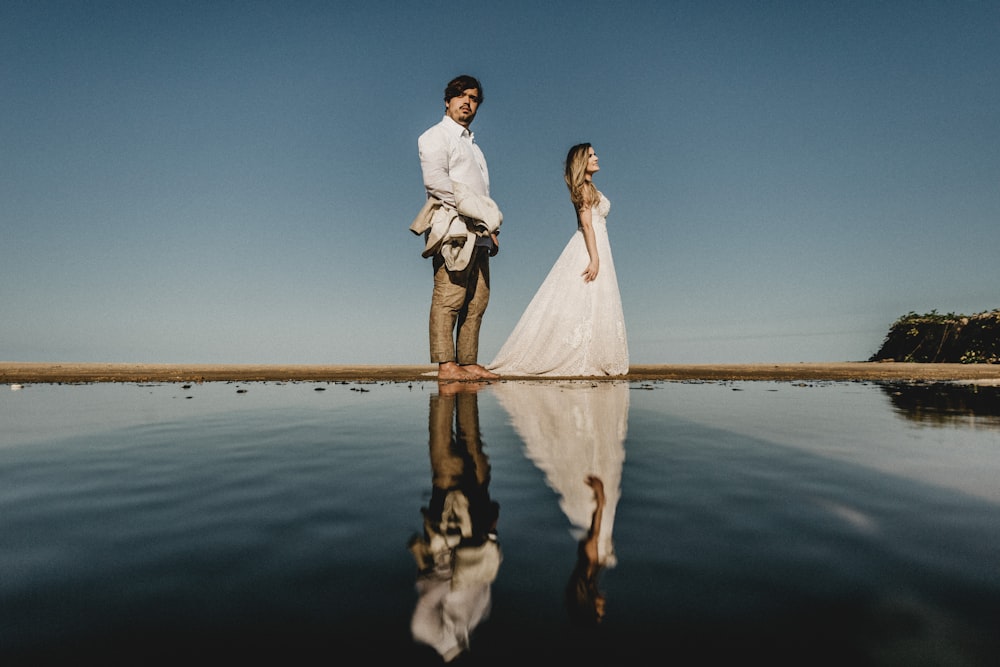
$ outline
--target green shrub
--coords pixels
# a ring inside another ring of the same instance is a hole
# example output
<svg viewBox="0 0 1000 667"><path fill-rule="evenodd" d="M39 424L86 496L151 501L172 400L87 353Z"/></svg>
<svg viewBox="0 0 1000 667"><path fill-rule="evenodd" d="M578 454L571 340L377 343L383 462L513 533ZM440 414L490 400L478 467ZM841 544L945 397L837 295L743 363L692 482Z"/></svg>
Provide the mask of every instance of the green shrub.
<svg viewBox="0 0 1000 667"><path fill-rule="evenodd" d="M1000 363L1000 308L968 316L951 313L943 315L934 310L929 313L920 315L911 311L893 323L879 350L869 361L895 361L929 363Z"/></svg>

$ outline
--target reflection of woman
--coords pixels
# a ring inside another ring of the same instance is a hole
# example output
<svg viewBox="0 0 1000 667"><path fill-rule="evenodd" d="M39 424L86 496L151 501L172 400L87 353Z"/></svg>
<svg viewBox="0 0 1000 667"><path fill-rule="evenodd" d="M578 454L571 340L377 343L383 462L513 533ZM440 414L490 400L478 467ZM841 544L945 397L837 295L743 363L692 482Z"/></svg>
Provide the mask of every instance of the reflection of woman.
<svg viewBox="0 0 1000 667"><path fill-rule="evenodd" d="M578 545L577 562L567 584L565 593L567 607L570 617L577 625L590 626L601 623L605 613L605 597L598 587L598 577L603 567L600 559L598 547L598 537L601 531L603 514L606 500L602 480L595 476L589 476L584 482L593 489L596 505L592 517L591 526L587 534Z"/></svg>
<svg viewBox="0 0 1000 667"><path fill-rule="evenodd" d="M579 544L577 566L571 579L572 595L582 603L570 606L573 619L591 618L596 623L603 614L603 596L597 591L597 576L603 568L612 567L617 563L612 536L615 513L620 491L629 403L629 387L627 382L526 382L499 382L490 388L509 415L513 426L524 443L526 454L545 475L548 485L558 493L560 506L571 525L571 532Z"/></svg>
<svg viewBox="0 0 1000 667"><path fill-rule="evenodd" d="M576 214L577 230L570 239L494 360L489 364L488 369L507 375L574 376L621 375L627 373L629 365L627 341L621 298L608 236L606 218L610 210L610 201L597 190L592 179L599 169L598 158L590 144L583 143L571 148L566 159L565 178Z"/></svg>
<svg viewBox="0 0 1000 667"><path fill-rule="evenodd" d="M470 634L489 615L491 606L491 586L497 575L502 557L496 533L499 505L489 496L490 466L481 443L476 393L481 385L469 383L443 383L430 399L429 440L432 475L432 494L428 507L424 508L424 531L410 539L409 547L418 567L417 589L419 597L411 622L411 630L415 640L433 647L447 663L469 650Z"/></svg>

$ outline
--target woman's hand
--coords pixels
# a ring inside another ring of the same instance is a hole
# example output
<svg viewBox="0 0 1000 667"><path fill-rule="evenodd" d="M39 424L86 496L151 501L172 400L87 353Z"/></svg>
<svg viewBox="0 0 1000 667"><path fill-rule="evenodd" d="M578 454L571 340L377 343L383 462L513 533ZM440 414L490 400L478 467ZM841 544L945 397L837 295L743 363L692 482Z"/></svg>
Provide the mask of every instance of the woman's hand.
<svg viewBox="0 0 1000 667"><path fill-rule="evenodd" d="M599 262L595 259L590 262L582 274L581 274L585 282L590 282L596 279L599 271Z"/></svg>
<svg viewBox="0 0 1000 667"><path fill-rule="evenodd" d="M605 497L603 481L598 477L594 475L590 475L585 478L585 483L593 489L596 498L599 503L603 504L605 500Z"/></svg>

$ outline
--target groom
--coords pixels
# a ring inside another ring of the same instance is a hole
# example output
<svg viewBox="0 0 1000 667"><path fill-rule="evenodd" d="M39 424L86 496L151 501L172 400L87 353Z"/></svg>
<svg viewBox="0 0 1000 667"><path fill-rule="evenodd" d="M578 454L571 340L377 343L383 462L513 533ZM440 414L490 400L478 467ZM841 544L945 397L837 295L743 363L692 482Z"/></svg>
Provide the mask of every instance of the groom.
<svg viewBox="0 0 1000 667"><path fill-rule="evenodd" d="M487 235L477 236L468 264L460 269L450 269L443 255L439 253L433 255L434 284L429 319L430 361L438 363L438 380L461 380L492 379L500 377L478 363L478 346L481 321L489 300L489 258L496 255L499 249L497 235L495 231ZM489 177L485 158L469 128L484 98L482 86L473 76L461 75L449 82L444 90L445 113L441 121L424 132L417 140L423 180L428 198L437 200L449 207L457 207L453 182L465 184L473 194L489 198Z"/></svg>

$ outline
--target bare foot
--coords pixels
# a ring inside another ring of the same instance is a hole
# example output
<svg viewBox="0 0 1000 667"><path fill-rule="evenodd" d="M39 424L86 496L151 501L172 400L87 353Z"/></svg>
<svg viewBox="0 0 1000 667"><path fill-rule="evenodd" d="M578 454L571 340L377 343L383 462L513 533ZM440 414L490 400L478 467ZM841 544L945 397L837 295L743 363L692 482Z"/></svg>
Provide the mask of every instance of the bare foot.
<svg viewBox="0 0 1000 667"><path fill-rule="evenodd" d="M461 366L461 368L475 377L483 379L500 379L499 375L489 371L479 364L470 364Z"/></svg>
<svg viewBox="0 0 1000 667"><path fill-rule="evenodd" d="M475 380L477 376L467 371L465 367L460 366L454 362L444 362L439 364L438 375L439 381L458 381Z"/></svg>

